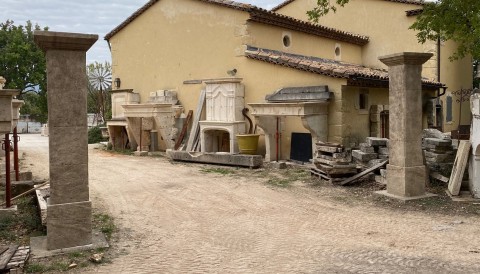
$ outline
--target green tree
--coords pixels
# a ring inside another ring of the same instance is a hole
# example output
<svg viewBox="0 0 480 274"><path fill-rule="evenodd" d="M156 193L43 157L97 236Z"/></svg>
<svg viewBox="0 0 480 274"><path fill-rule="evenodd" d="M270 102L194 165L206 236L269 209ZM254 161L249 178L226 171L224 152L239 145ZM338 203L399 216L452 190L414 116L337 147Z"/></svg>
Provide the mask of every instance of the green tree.
<svg viewBox="0 0 480 274"><path fill-rule="evenodd" d="M480 0L439 0L436 2L425 2L423 6L423 12L418 16L416 21L410 28L417 31L417 35L419 42L424 43L428 40L436 41L438 39L445 41L450 40L455 41L458 46L457 50L451 57L452 61L470 55L476 59L480 59ZM317 4L315 8L307 12L309 19L314 22L318 22L319 18L331 11L335 12L338 7L342 7L351 0L317 0Z"/></svg>
<svg viewBox="0 0 480 274"><path fill-rule="evenodd" d="M25 100L25 106L21 108L21 114L31 114L31 117L36 119L40 122L46 122L47 118L46 75L46 66L45 55L36 45L33 40L33 30L42 30L38 24L34 25L28 20L25 25L15 25L13 21L9 20L0 24L0 75L7 79L5 88L16 89L22 90L19 99ZM44 30L49 30L45 26Z"/></svg>
<svg viewBox="0 0 480 274"><path fill-rule="evenodd" d="M111 66L109 62L101 63L96 62L88 65L87 68L87 75L89 83L88 90L87 104L87 108L88 112L92 113L92 112L99 115L98 120L105 122L106 120L111 118L111 101L109 93L111 89L112 78L111 71Z"/></svg>

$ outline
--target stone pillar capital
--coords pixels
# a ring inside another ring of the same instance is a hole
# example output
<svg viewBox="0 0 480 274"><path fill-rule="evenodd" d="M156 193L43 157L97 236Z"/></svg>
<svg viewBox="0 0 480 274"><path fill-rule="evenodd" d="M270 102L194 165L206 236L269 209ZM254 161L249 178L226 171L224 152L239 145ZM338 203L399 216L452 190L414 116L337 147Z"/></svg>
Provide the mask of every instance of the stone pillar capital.
<svg viewBox="0 0 480 274"><path fill-rule="evenodd" d="M379 60L386 65L390 67L391 66L406 65L422 65L430 59L433 55L432 53L425 53L405 52L401 52L403 53L398 53L379 57Z"/></svg>
<svg viewBox="0 0 480 274"><path fill-rule="evenodd" d="M45 52L52 50L84 51L87 51L98 39L98 35L90 34L69 33L63 32L41 31L34 31L34 40L37 45Z"/></svg>

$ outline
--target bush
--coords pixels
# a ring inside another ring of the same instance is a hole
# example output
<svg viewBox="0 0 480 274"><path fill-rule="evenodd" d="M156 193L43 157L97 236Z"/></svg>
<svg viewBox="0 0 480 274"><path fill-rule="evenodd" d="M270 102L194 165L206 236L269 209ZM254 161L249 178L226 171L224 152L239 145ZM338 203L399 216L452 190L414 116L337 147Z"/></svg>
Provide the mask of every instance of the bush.
<svg viewBox="0 0 480 274"><path fill-rule="evenodd" d="M88 143L91 144L98 143L104 140L102 136L101 129L97 126L95 127L93 127L88 130Z"/></svg>

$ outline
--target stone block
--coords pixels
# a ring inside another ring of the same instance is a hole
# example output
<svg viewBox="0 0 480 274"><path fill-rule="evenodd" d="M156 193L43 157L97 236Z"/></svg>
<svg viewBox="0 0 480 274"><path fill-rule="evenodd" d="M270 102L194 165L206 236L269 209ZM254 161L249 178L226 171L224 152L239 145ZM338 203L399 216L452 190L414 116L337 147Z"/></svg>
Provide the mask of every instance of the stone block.
<svg viewBox="0 0 480 274"><path fill-rule="evenodd" d="M393 195L405 197L412 197L421 196L425 194L425 186L426 170L425 166L407 167L401 167L388 164L387 167L387 192Z"/></svg>
<svg viewBox="0 0 480 274"><path fill-rule="evenodd" d="M450 139L444 133L436 129L432 129L428 128L430 129L423 129L423 138L428 138L445 139Z"/></svg>
<svg viewBox="0 0 480 274"><path fill-rule="evenodd" d="M328 146L318 145L317 143L316 148L317 150L321 152L325 152L332 153L342 152L343 149L339 147L333 146Z"/></svg>
<svg viewBox="0 0 480 274"><path fill-rule="evenodd" d="M49 155L50 163L60 163L63 165L74 165L88 162L88 144L87 127L54 127L50 126L50 130L49 143L50 151Z"/></svg>
<svg viewBox="0 0 480 274"><path fill-rule="evenodd" d="M363 152L360 150L353 150L352 153L352 157L362 162L367 162L371 160L376 159L378 155L377 153L367 153Z"/></svg>
<svg viewBox="0 0 480 274"><path fill-rule="evenodd" d="M85 201L89 201L88 172L88 164L71 165L66 165L50 164L50 204L54 205L55 204L71 203Z"/></svg>
<svg viewBox="0 0 480 274"><path fill-rule="evenodd" d="M424 141L425 144L428 145L438 147L450 147L452 146L452 142L451 140L447 140L435 138L425 138Z"/></svg>
<svg viewBox="0 0 480 274"><path fill-rule="evenodd" d="M389 151L388 147L378 147L378 153L383 155L387 155L388 157Z"/></svg>
<svg viewBox="0 0 480 274"><path fill-rule="evenodd" d="M368 143L360 143L360 150L365 153L375 153L375 149L374 147L369 145Z"/></svg>
<svg viewBox="0 0 480 274"><path fill-rule="evenodd" d="M92 237L91 214L92 210L90 201L84 202L53 205L48 205L47 226L47 246L49 250L53 250L72 247L90 245L92 242Z"/></svg>
<svg viewBox="0 0 480 274"><path fill-rule="evenodd" d="M368 146L388 146L388 143L389 139L385 138L369 137L366 138Z"/></svg>
<svg viewBox="0 0 480 274"><path fill-rule="evenodd" d="M444 153L440 154L428 151L425 151L424 153L426 160L430 162L443 163L453 163L455 159L455 155L452 153Z"/></svg>
<svg viewBox="0 0 480 274"><path fill-rule="evenodd" d="M374 159L369 161L368 162L368 167L372 167L382 163L386 160L382 159Z"/></svg>

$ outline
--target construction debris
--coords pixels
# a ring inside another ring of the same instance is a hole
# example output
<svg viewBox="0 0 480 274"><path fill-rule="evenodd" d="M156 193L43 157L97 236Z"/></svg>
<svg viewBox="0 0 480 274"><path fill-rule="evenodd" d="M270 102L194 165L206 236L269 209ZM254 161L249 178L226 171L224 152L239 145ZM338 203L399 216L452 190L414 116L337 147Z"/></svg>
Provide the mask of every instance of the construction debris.
<svg viewBox="0 0 480 274"><path fill-rule="evenodd" d="M8 273L11 271L9 270L23 269L25 263L28 259L30 254L30 246L23 246L13 245L11 246L0 246L0 273Z"/></svg>
<svg viewBox="0 0 480 274"><path fill-rule="evenodd" d="M424 138L422 145L423 146L426 164L432 172L436 172L444 176L449 177L453 167L453 163L455 159L455 153L454 149L452 145L452 140L446 138L442 139L438 138Z"/></svg>
<svg viewBox="0 0 480 274"><path fill-rule="evenodd" d="M389 158L388 139L385 138L367 137L365 143L360 143L360 150L352 150L352 156L355 162L356 163L366 168L370 167L375 166Z"/></svg>

